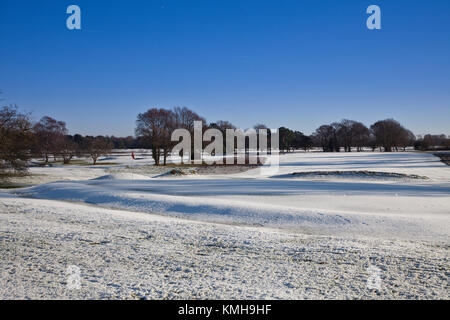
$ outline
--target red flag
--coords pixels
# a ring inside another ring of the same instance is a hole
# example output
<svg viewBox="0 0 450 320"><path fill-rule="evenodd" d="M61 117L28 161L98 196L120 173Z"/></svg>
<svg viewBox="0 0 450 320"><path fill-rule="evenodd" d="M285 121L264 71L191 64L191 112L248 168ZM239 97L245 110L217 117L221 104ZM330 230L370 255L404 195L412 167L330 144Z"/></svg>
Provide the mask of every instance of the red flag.
<svg viewBox="0 0 450 320"><path fill-rule="evenodd" d="M133 151L132 154L133 155L131 155L134 160L135 160L135 156Z"/></svg>

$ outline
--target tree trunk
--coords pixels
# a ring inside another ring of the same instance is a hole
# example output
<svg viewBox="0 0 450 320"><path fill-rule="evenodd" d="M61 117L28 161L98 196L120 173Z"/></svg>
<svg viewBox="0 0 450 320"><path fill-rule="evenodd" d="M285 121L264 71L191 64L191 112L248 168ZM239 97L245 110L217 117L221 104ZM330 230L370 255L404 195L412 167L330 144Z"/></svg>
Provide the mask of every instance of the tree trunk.
<svg viewBox="0 0 450 320"><path fill-rule="evenodd" d="M160 152L154 147L152 150L152 156L154 160L156 166L160 166L159 165Z"/></svg>

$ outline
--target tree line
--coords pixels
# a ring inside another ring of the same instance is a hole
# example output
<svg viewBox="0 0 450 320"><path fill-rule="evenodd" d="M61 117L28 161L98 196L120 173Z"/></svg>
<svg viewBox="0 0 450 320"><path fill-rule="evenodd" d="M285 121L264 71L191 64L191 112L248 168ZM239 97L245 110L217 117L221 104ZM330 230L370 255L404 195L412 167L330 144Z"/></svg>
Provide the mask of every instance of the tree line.
<svg viewBox="0 0 450 320"><path fill-rule="evenodd" d="M350 152L355 151L360 152L368 148L373 151L378 149L385 152L406 151L406 147L413 147L417 150L433 150L441 148L450 149L450 137L443 135L436 136L428 135L417 137L397 121L393 119L380 120L368 127L362 123L354 120L344 119L343 120L320 126L312 135L306 135L302 132L283 127L278 128L279 136L279 148L281 152L290 152L296 150L302 150L307 151L315 147L321 148L323 152ZM176 142L171 141L171 132L177 128L188 129L193 134L193 121L202 121L204 131L210 128L219 129L225 137L225 129L237 129L230 121L221 120L208 124L205 119L187 108L177 108L170 109L163 109L153 108L137 116L135 135L145 143L144 147L152 149L155 163L159 165L161 157L165 165L168 154ZM257 124L253 128L257 130L269 128L263 124ZM248 140L244 148L248 151ZM270 150L270 141L268 146ZM270 137L270 129L268 133Z"/></svg>
<svg viewBox="0 0 450 320"><path fill-rule="evenodd" d="M402 150L405 151L407 147L412 147L416 150L428 151L429 150L446 150L450 149L450 137L443 134L439 135L430 135L420 136L416 137L411 131L405 128L397 121L393 119L387 119L378 121L367 128L363 123L352 120L344 119L339 122L335 122L328 125L323 125L318 128L311 137L312 137L314 147L321 147L324 152L338 152L342 150L350 153L352 150L361 151L365 148L370 148L373 152L378 148L382 151L389 152Z"/></svg>
<svg viewBox="0 0 450 320"><path fill-rule="evenodd" d="M41 157L46 165L51 161L61 160L66 165L76 156L90 156L94 165L101 156L109 154L112 149L151 149L155 164L165 164L172 149L177 142L171 141L171 134L176 129L186 129L193 135L195 121L201 121L203 132L211 128L219 130L226 137L226 129L237 129L231 122L224 120L207 123L205 118L186 107L175 107L171 109L153 108L137 116L135 132L135 136L126 137L69 135L65 122L44 115L38 122L33 122L30 114L22 113L14 106L0 107L0 169L24 170L31 157ZM380 120L368 127L357 121L345 119L338 122L322 125L311 135L306 135L302 132L283 127L278 128L279 136L279 148L281 152L291 152L295 150L307 151L313 148L320 148L324 152L341 152L362 151L366 148L388 152L403 150L412 145L417 150L450 149L450 137L443 135L426 135L417 137L397 121L393 119ZM253 129L266 131L269 137L267 148L270 149L270 131L265 124L256 124ZM248 152L248 141L246 141L246 152Z"/></svg>
<svg viewBox="0 0 450 320"><path fill-rule="evenodd" d="M335 122L328 125L323 125L318 128L312 136L315 145L321 147L324 152L338 152L342 150L346 152L351 152L353 147L357 151L362 151L364 147L369 147L374 151L377 147L387 152L391 152L395 149L397 151L401 148L404 150L409 146L413 145L416 139L415 135L409 130L405 128L397 121L393 119L389 119L378 121L373 124L368 128L363 123L352 120L344 119L339 122Z"/></svg>
<svg viewBox="0 0 450 320"><path fill-rule="evenodd" d="M73 136L69 135L65 122L56 120L47 116L42 117L39 122L33 122L30 115L22 113L15 107L6 106L0 109L0 169L12 169L18 171L26 169L28 161L33 157L42 157L45 164L48 164L51 158L55 161L61 159L64 164L68 164L75 156L88 155L95 165L100 156L110 153L113 146L109 138L101 136L94 137L77 135Z"/></svg>

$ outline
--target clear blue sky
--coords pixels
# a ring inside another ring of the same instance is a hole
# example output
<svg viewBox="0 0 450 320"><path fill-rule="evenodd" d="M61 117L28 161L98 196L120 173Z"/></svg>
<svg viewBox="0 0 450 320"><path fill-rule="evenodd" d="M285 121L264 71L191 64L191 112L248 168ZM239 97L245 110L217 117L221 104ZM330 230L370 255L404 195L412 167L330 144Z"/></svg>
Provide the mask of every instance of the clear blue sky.
<svg viewBox="0 0 450 320"><path fill-rule="evenodd" d="M245 129L261 122L273 128L283 125L310 134L320 125L345 118L359 120L368 125L377 120L393 117L417 134L429 132L450 134L450 0L333 1L317 0L300 1L230 0L117 0L113 1L61 0L0 0L0 89L3 93L3 104L15 103L23 110L32 112L35 119L48 115L67 122L70 133L133 135L137 114L153 107L187 106L211 121L223 119ZM71 31L66 28L66 7L72 4L80 5L82 13L82 31ZM382 30L372 32L366 28L366 8L372 4L380 5L382 13Z"/></svg>

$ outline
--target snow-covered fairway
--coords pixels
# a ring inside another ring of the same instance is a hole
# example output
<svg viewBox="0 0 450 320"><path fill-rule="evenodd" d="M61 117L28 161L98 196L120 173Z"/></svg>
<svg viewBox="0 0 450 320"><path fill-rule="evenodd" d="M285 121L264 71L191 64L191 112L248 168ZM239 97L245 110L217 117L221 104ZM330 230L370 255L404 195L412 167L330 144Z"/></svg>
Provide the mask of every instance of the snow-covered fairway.
<svg viewBox="0 0 450 320"><path fill-rule="evenodd" d="M0 294L2 298L145 298L149 299L176 298L276 298L290 299L351 298L435 298L448 299L448 246L405 240L392 241L362 237L354 238L327 236L309 236L256 228L192 222L151 215L109 210L45 200L4 199L0 217L1 247L1 269ZM81 269L81 290L67 289L65 271L70 264ZM366 281L371 275L367 269L371 265L379 268L382 281L380 290L368 290Z"/></svg>
<svg viewBox="0 0 450 320"><path fill-rule="evenodd" d="M241 298L449 298L450 198L450 169L431 154L409 153L375 153L329 154L315 153L282 155L280 161L280 171L275 175L264 175L257 169L235 174L216 174L169 177L140 170L139 175L133 174L144 161L137 162L133 168L124 165L111 168L88 167L80 169L84 177L95 180L60 181L0 194L1 298ZM376 176L348 173L341 175L296 177L291 173L325 171L364 171L407 174L403 179L393 175ZM79 266L83 285L79 291L66 288L66 268L70 265ZM367 289L368 266L378 267L382 281L380 290ZM51 174L51 169L58 169L58 179L65 168L34 168L34 174ZM129 160L117 158L113 161L129 164ZM416 175L427 179L412 178L408 175Z"/></svg>

